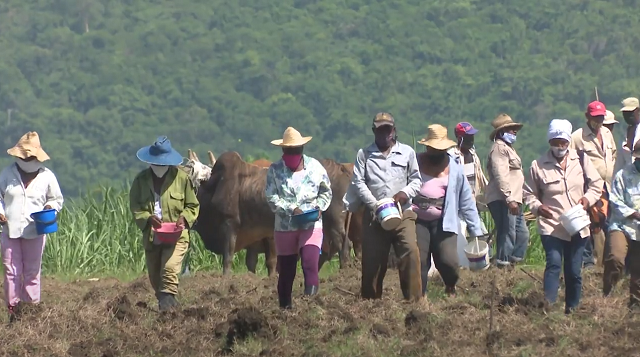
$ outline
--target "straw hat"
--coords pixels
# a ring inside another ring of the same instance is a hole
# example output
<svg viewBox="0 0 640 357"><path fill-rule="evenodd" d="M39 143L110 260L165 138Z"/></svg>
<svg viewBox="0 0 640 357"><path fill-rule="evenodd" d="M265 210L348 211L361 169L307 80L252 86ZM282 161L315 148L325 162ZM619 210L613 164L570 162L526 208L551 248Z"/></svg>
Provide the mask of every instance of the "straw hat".
<svg viewBox="0 0 640 357"><path fill-rule="evenodd" d="M491 123L494 129L490 134L490 139L493 140L498 132L503 129L508 128L514 128L515 130L519 130L523 127L523 123L515 123L509 115L503 113L497 116Z"/></svg>
<svg viewBox="0 0 640 357"><path fill-rule="evenodd" d="M271 141L271 145L272 144L276 146L287 147L299 147L304 145L312 139L312 137L302 137L300 133L292 127L289 127L284 131L282 139L278 139Z"/></svg>
<svg viewBox="0 0 640 357"><path fill-rule="evenodd" d="M35 132L29 132L23 135L15 146L7 150L7 153L12 156L22 159L26 159L30 157L35 157L37 161L42 162L49 160L50 158L44 150L42 149L38 134L34 131Z"/></svg>
<svg viewBox="0 0 640 357"><path fill-rule="evenodd" d="M426 138L421 139L418 143L438 150L446 150L452 147L457 145L457 143L447 137L447 129L443 126L439 124L433 124L428 126L428 132Z"/></svg>

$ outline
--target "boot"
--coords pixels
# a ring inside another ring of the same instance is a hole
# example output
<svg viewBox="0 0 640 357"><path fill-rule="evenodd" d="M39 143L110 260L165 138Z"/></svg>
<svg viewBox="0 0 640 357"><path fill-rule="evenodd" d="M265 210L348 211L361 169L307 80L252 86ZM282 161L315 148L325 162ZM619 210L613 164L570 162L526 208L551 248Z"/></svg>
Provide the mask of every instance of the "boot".
<svg viewBox="0 0 640 357"><path fill-rule="evenodd" d="M9 322L12 323L16 321L17 319L16 312L16 306L12 306L10 305L8 306L9 318Z"/></svg>
<svg viewBox="0 0 640 357"><path fill-rule="evenodd" d="M304 295L316 295L318 292L319 287L315 285L311 285L309 286L305 286Z"/></svg>
<svg viewBox="0 0 640 357"><path fill-rule="evenodd" d="M178 303L176 299L175 300L175 295L169 293L165 293L161 292L160 294L159 292L158 303L159 311L163 312L168 311L177 306L178 306Z"/></svg>
<svg viewBox="0 0 640 357"><path fill-rule="evenodd" d="M282 298L279 300L279 304L281 309L290 310L292 309L292 300L290 296L286 298Z"/></svg>

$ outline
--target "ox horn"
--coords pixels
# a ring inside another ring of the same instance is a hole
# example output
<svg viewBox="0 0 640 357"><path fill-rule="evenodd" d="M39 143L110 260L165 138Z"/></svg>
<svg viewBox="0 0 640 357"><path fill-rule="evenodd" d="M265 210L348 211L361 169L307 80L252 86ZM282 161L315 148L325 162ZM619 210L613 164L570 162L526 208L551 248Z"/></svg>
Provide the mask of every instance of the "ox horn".
<svg viewBox="0 0 640 357"><path fill-rule="evenodd" d="M194 161L199 162L201 161L199 159L196 152L194 151L193 153Z"/></svg>
<svg viewBox="0 0 640 357"><path fill-rule="evenodd" d="M213 167L215 164L216 160L213 153L210 151L208 151L208 155L211 167Z"/></svg>
<svg viewBox="0 0 640 357"><path fill-rule="evenodd" d="M188 159L191 161L195 161L193 154L193 151L190 149L188 149Z"/></svg>

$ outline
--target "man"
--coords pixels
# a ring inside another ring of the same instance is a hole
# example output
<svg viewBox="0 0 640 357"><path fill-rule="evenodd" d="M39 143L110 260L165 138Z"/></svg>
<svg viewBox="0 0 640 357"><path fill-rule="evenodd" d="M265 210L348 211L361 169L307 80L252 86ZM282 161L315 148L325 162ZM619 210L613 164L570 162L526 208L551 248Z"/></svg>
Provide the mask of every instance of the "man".
<svg viewBox="0 0 640 357"><path fill-rule="evenodd" d="M605 119L604 117L603 126L606 127L613 135L615 124L619 123L615 118L615 117L614 113L608 110L606 110Z"/></svg>
<svg viewBox="0 0 640 357"><path fill-rule="evenodd" d="M627 238L616 234L615 235L606 237L604 252L604 257L603 292L605 296L609 296L611 292L624 273L625 267L628 269L628 264L625 264L628 249ZM630 96L622 101L623 108L621 110L624 119L627 124L626 138L622 142L621 149L615 163L614 171L616 175L619 171L633 163L632 152L632 148L636 146L640 136L637 132L640 119L640 103L638 99Z"/></svg>
<svg viewBox="0 0 640 357"><path fill-rule="evenodd" d="M620 278L622 269L621 263L627 258L630 280L630 293L629 308L636 308L640 306L640 236L638 232L638 227L640 223L640 145L636 144L632 153L633 163L626 166L616 173L612 186L611 195L612 212L610 222L610 240L613 244L610 255L613 259L608 259L605 263L605 270L608 264L617 265L615 270L617 274L612 274L611 285L605 288L605 295L609 295L612 287ZM616 244L624 240L626 244Z"/></svg>
<svg viewBox="0 0 640 357"><path fill-rule="evenodd" d="M476 153L474 142L474 138L478 131L469 122L461 122L456 125L454 133L457 141L457 146L450 149L448 152L457 158L457 163L463 166L464 173L471 187L473 196L476 201L476 205L478 212L487 211L486 203L484 203L483 195L488 182L483 172L480 160ZM461 226L460 233L458 237L458 251L459 261L461 266L467 267L469 262L464 251L467 244L467 227L465 219L460 220ZM485 237L488 233L486 227L481 219L481 229Z"/></svg>
<svg viewBox="0 0 640 357"><path fill-rule="evenodd" d="M606 108L604 104L598 101L592 101L588 106L585 115L587 127L576 130L572 135L571 148L584 153L584 158L588 157L594 165L604 182L604 189L601 199L589 209L591 224L591 235L584 250L583 259L584 268L588 269L594 267L594 246L596 254L598 265L602 265L608 207L608 196L610 189L617 152L616 145L612 134L603 124L606 113Z"/></svg>
<svg viewBox="0 0 640 357"><path fill-rule="evenodd" d="M491 122L494 129L490 135L493 144L489 152L487 164L489 179L486 189L485 199L496 226L496 263L499 268L507 267L522 261L527 251L529 239L529 232L524 219L522 209L524 177L521 159L512 145L516 140L516 134L522 128L524 124L514 122L508 114L500 114Z"/></svg>
<svg viewBox="0 0 640 357"><path fill-rule="evenodd" d="M391 243L399 260L398 268L402 293L406 300L418 300L422 297L419 254L416 239L416 214L411 209L411 200L420 189L421 180L415 151L409 146L398 142L394 117L388 113L379 113L374 117L372 129L375 137L374 143L358 151L354 167L352 186L358 200L365 204L365 213L363 221L362 264L362 279L361 294L364 299L381 299ZM376 203L382 198L391 198L402 207L402 221L396 229L384 230L376 218L374 210ZM344 198L348 210L353 211L355 206L348 191Z"/></svg>

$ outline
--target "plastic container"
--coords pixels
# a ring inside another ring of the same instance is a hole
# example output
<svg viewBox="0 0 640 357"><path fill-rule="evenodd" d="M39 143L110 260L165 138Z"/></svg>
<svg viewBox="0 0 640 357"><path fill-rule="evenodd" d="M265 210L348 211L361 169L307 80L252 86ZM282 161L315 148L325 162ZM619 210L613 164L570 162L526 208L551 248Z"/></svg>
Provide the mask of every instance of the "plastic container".
<svg viewBox="0 0 640 357"><path fill-rule="evenodd" d="M29 216L34 220L36 226L36 230L37 234L41 235L46 234L57 232L58 228L57 219L57 213L55 209L49 209L33 213Z"/></svg>
<svg viewBox="0 0 640 357"><path fill-rule="evenodd" d="M312 223L318 221L320 217L319 209L315 208L310 208L312 209L304 210L302 214L293 215L292 218L293 222L298 225L302 225Z"/></svg>
<svg viewBox="0 0 640 357"><path fill-rule="evenodd" d="M398 204L391 198L385 198L378 201L375 206L375 215L383 229L387 230L391 230L395 229L401 224L402 218L401 211Z"/></svg>
<svg viewBox="0 0 640 357"><path fill-rule="evenodd" d="M465 249L465 254L469 262L469 270L474 271L486 270L490 266L489 247L485 241L479 240L477 238L473 241L468 243Z"/></svg>
<svg viewBox="0 0 640 357"><path fill-rule="evenodd" d="M579 232L583 229L590 225L590 220L587 212L586 212L581 204L577 204L579 205L574 206L562 215L560 217L560 222L562 226L566 229L570 236L572 236Z"/></svg>
<svg viewBox="0 0 640 357"><path fill-rule="evenodd" d="M153 229L153 233L154 232L159 242L167 244L175 244L180 238L184 227L177 226L176 223L170 222L163 222L161 227L157 229Z"/></svg>

